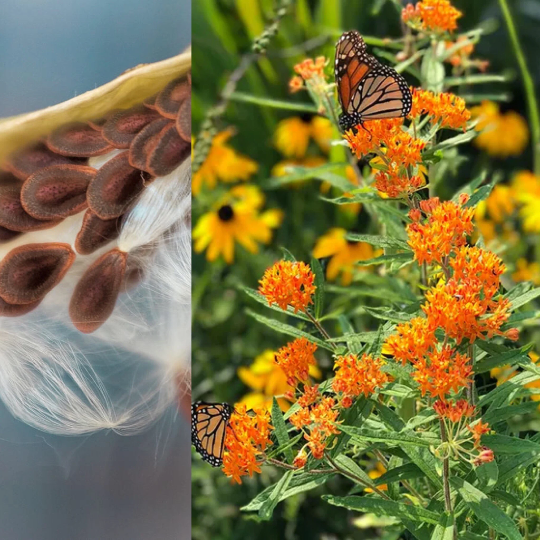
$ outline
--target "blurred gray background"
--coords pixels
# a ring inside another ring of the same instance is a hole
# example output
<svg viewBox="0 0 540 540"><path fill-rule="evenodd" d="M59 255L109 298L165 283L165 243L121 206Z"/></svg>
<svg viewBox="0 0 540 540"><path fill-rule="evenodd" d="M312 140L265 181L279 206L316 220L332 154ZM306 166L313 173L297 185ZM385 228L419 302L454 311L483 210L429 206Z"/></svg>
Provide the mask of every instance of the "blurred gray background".
<svg viewBox="0 0 540 540"><path fill-rule="evenodd" d="M100 433L86 437L60 437L45 434L16 421L0 402L0 540L182 540L190 538L190 458L189 423L172 408L156 426L141 435L124 437L111 433ZM105 83L137 64L162 60L179 52L190 43L191 12L189 0L2 0L0 7L0 117L36 110L65 100Z"/></svg>

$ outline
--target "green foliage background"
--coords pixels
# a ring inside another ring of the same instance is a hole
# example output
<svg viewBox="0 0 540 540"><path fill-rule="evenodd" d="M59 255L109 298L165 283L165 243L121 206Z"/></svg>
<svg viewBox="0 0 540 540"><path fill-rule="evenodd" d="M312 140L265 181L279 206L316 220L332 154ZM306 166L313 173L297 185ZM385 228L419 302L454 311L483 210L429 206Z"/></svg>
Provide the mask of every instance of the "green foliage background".
<svg viewBox="0 0 540 540"><path fill-rule="evenodd" d="M281 255L278 246L285 246L299 259L308 260L316 239L334 225L364 233L370 225L363 211L357 219L346 218L332 205L323 203L319 197L318 184L308 183L301 188L266 191L268 208L282 208L286 216L272 243L254 256L237 247L234 266L228 267L222 263L208 264L201 254L193 257L193 399L235 402L248 391L236 374L238 366L247 365L264 349L282 347L286 338L255 322L245 313L245 307L257 307L239 288L242 284L255 289L264 270ZM276 481L282 473L267 467L258 478L246 481L242 486L232 486L220 470L213 469L194 456L192 467L193 538L197 540L268 539L294 539L337 538L342 539L401 538L383 527L360 530L353 525L351 513L323 502L317 490L293 497L278 506L270 523L258 523L255 516L238 511L265 487ZM343 30L358 29L363 35L381 38L401 35L399 15L394 1L381 0L296 0L281 23L278 35L269 45L267 58L252 66L238 86L238 91L269 98L310 103L305 92L290 96L287 85L294 65L305 57L326 56L333 59L334 44ZM193 118L195 135L207 109L216 103L218 93L244 53L250 50L251 40L262 31L252 10L259 10L263 18L272 13L275 2L271 0L199 0L193 3ZM460 32L482 25L493 26L493 31L481 39L474 56L490 60L489 72L509 74L509 82L475 87L475 93L508 94L500 108L516 110L526 117L527 112L521 83L497 0L454 0L453 4L465 14L458 22ZM272 145L272 137L278 121L296 113L231 101L223 120L223 127L234 125L238 131L231 144L242 153L257 161L260 170L251 181L261 183L270 176L271 168L282 158ZM468 145L460 153L468 159L455 164L454 170L438 188L438 195L446 199L484 168L500 170L508 177L515 170L531 169L532 155L530 148L518 158L495 161ZM511 6L538 92L540 85L540 1L516 0ZM327 483L325 493L345 496L350 486L340 478ZM379 323L363 314L354 319L357 331L375 329ZM381 306L381 301L359 296L353 303ZM314 50L303 51L299 48L305 42L319 44ZM377 286L376 278L366 276L364 285ZM202 210L194 203L194 224ZM375 46L370 48L376 56L383 50ZM529 338L536 341L539 336L532 333Z"/></svg>

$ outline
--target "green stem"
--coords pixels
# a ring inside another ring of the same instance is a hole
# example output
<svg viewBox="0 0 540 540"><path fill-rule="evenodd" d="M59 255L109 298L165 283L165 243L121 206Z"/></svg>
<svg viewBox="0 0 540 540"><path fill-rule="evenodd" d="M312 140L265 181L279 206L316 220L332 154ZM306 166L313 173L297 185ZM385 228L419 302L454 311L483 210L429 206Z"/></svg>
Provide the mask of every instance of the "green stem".
<svg viewBox="0 0 540 540"><path fill-rule="evenodd" d="M443 460L443 485L444 489L445 509L452 516L452 504L450 488L449 481L450 470L449 469L449 458L447 455ZM443 443L448 442L446 427L442 418L440 420L440 425L441 439ZM457 533L454 521L454 538L457 539Z"/></svg>
<svg viewBox="0 0 540 540"><path fill-rule="evenodd" d="M533 170L535 174L540 174L540 115L535 95L535 89L533 79L527 65L526 60L508 4L507 0L498 0L505 20L512 45L520 69L525 91L528 109L533 149Z"/></svg>

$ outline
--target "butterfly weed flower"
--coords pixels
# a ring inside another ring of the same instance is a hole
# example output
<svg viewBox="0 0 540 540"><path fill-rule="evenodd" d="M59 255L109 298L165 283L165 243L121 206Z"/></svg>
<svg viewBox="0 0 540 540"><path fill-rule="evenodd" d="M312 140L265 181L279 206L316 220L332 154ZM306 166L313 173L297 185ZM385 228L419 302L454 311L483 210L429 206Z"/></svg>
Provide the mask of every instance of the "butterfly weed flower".
<svg viewBox="0 0 540 540"><path fill-rule="evenodd" d="M272 238L272 231L280 225L282 218L282 212L278 210L268 210L264 212L258 212L264 198L258 189L240 189L241 185L233 189L216 204L213 210L201 216L193 230L194 248L195 252L203 252L206 248L206 257L208 261L216 261L221 255L227 264L232 264L234 260L235 242L239 244L251 253L257 253L259 248L258 243L268 244Z"/></svg>
<svg viewBox="0 0 540 540"><path fill-rule="evenodd" d="M261 473L261 466L264 460L264 453L267 447L272 444L270 437L272 429L270 414L266 409L258 409L248 412L246 406L241 404L236 406L230 418L226 432L224 444L223 465L222 469L225 475L231 478L240 485L242 482L241 477Z"/></svg>
<svg viewBox="0 0 540 540"><path fill-rule="evenodd" d="M364 354L359 358L356 354L351 354L344 356L338 356L335 361L334 366L335 375L332 386L334 392L342 394L343 398L348 398L344 406L349 406L352 404L351 399L357 397L362 394L366 397L370 396L378 389L383 387L390 379L387 373L382 370L385 363L381 358L374 358L372 355Z"/></svg>
<svg viewBox="0 0 540 540"><path fill-rule="evenodd" d="M315 277L309 265L302 262L288 261L282 260L277 262L271 267L266 270L262 278L259 282L259 291L266 299L270 305L277 304L281 309L286 310L288 306L291 306L295 312L301 311L305 312L308 306L314 302L312 298L316 288L314 281Z"/></svg>
<svg viewBox="0 0 540 540"><path fill-rule="evenodd" d="M460 422L465 418L470 418L474 417L477 408L466 400L463 399L455 401L445 401L439 400L434 403L433 407L435 411L441 418L445 418L454 423Z"/></svg>
<svg viewBox="0 0 540 540"><path fill-rule="evenodd" d="M435 345L437 342L434 325L425 317L416 317L407 322L397 325L394 333L387 338L383 351L384 354L392 355L398 361L404 365L417 359L425 356Z"/></svg>
<svg viewBox="0 0 540 540"><path fill-rule="evenodd" d="M194 174L192 178L192 193L197 196L205 185L208 189L214 189L219 181L226 183L231 183L239 181L247 181L251 176L257 172L258 166L256 162L234 150L228 143L234 132L231 128L219 133L213 138L210 150L205 160Z"/></svg>
<svg viewBox="0 0 540 540"><path fill-rule="evenodd" d="M453 7L449 0L420 0L416 5L408 4L402 11L402 19L405 23L409 23L414 29L421 30L438 34L440 33L451 32L457 28L457 20L462 16L462 12Z"/></svg>
<svg viewBox="0 0 540 540"><path fill-rule="evenodd" d="M347 230L339 228L334 228L318 239L313 250L313 256L319 259L322 258L330 257L326 272L326 276L329 281L335 281L341 274L341 283L346 286L352 282L354 270L359 267L355 264L361 261L369 260L374 257L374 251L371 245L364 242L354 242L346 239Z"/></svg>
<svg viewBox="0 0 540 540"><path fill-rule="evenodd" d="M471 112L467 109L464 99L451 93L436 93L418 88L412 88L412 95L413 98L411 111L409 115L412 118L417 118L423 115L428 115L432 124L440 123L441 128L463 129L465 131L467 126L467 122L471 119Z"/></svg>
<svg viewBox="0 0 540 540"><path fill-rule="evenodd" d="M290 386L296 386L297 382L307 382L311 368L316 365L316 361L314 354L318 346L310 342L305 338L298 338L279 349L275 356L275 362L280 368L286 376L287 382Z"/></svg>

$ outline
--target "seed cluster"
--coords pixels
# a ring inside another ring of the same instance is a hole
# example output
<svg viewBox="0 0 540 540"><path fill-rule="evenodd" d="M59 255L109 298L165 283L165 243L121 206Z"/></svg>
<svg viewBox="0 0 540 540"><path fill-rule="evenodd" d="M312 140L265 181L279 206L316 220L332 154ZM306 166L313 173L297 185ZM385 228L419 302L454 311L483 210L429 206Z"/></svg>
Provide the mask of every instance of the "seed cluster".
<svg viewBox="0 0 540 540"><path fill-rule="evenodd" d="M170 174L189 156L191 136L191 76L186 77L173 80L158 94L129 109L113 111L103 118L84 123L78 122L63 126L35 144L9 156L0 171L0 243L6 243L23 233L53 228L67 218L85 211L81 227L72 245L56 242L24 244L12 249L0 263L0 316L21 316L38 306L43 299L63 278L77 257L92 254L119 236L123 217L134 204L147 185L156 178ZM115 247L94 261L83 274L75 288L69 307L70 318L78 330L85 333L93 332L102 325L112 312L119 293L139 271L137 265L128 261L128 254ZM89 159L103 156L103 164L94 167Z"/></svg>

